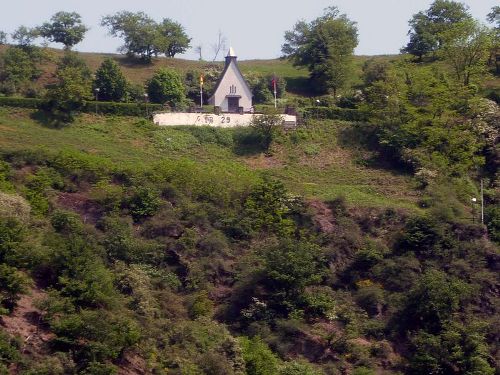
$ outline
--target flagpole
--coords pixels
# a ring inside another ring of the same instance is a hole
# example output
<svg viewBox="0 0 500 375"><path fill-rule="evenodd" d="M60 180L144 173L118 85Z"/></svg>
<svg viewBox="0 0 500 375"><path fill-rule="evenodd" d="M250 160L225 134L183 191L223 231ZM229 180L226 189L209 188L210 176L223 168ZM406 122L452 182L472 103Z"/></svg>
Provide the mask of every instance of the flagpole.
<svg viewBox="0 0 500 375"><path fill-rule="evenodd" d="M203 112L203 85L204 81L203 79L203 75L201 75L200 78L200 111Z"/></svg>
<svg viewBox="0 0 500 375"><path fill-rule="evenodd" d="M277 90L276 77L274 74L273 81L274 94L274 98L275 110L277 107Z"/></svg>

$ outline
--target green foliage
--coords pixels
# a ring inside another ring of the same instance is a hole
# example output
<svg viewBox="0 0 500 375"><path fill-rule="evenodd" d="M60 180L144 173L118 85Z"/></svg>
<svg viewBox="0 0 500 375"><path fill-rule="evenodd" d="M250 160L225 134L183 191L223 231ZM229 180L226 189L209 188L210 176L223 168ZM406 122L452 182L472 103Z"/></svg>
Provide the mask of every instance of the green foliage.
<svg viewBox="0 0 500 375"><path fill-rule="evenodd" d="M11 339L8 335L2 331L0 331L0 374L8 374L7 366L12 363L19 361L21 357L18 349L15 344L15 341Z"/></svg>
<svg viewBox="0 0 500 375"><path fill-rule="evenodd" d="M16 268L0 263L0 313L4 312L5 310L10 311L15 307L16 303L21 296L18 295L26 291L27 282L26 277L19 272Z"/></svg>
<svg viewBox="0 0 500 375"><path fill-rule="evenodd" d="M52 318L50 322L51 327L57 335L54 345L58 345L67 350L75 350L77 356L84 360L104 363L108 359L116 359L122 350L135 344L140 339L140 333L137 326L132 322L125 318L112 316L112 314L96 310L82 310L77 313L65 314L61 316Z"/></svg>
<svg viewBox="0 0 500 375"><path fill-rule="evenodd" d="M382 147L386 147L386 153L409 166L428 183L436 178L439 172L453 176L463 176L471 169L482 164L484 159L479 155L483 140L479 136L472 121L468 121L466 113L473 108L473 92L450 79L439 69L419 68L412 65L402 65L401 67L389 69L381 80L374 81L366 90L367 105L370 121L376 124L379 141Z"/></svg>
<svg viewBox="0 0 500 375"><path fill-rule="evenodd" d="M325 14L308 24L304 21L299 21L292 30L285 33L285 44L281 47L284 55L293 59L295 65L305 66L309 69L312 86L317 93L327 93L332 91L335 97L338 91L345 87L352 75L352 57L354 50L358 43L357 28L354 22L349 20L346 15L340 15L336 7L325 8Z"/></svg>
<svg viewBox="0 0 500 375"><path fill-rule="evenodd" d="M466 86L475 83L479 82L478 78L485 74L487 69L487 63L493 43L492 35L489 29L478 22L469 20L457 24L441 35L445 42L440 52L443 57L452 67L457 81Z"/></svg>
<svg viewBox="0 0 500 375"><path fill-rule="evenodd" d="M449 277L444 273L435 269L431 269L421 276L417 285L410 291L405 309L405 313L406 325L410 328L415 328L420 327L428 330L432 332L437 332L445 326L452 316L459 308L462 302L469 297L471 290L470 286L461 280Z"/></svg>
<svg viewBox="0 0 500 375"><path fill-rule="evenodd" d="M249 224L254 231L263 231L273 233L284 234L291 233L294 228L294 222L290 219L291 207L292 203L287 195L287 192L284 186L280 181L269 179L265 179L262 184L258 185L249 195L245 202L245 216L244 221L250 221Z"/></svg>
<svg viewBox="0 0 500 375"><path fill-rule="evenodd" d="M33 47L32 44L35 39L39 36L39 30L36 28L29 28L23 25L17 28L11 35L12 41L16 42L17 46L27 49Z"/></svg>
<svg viewBox="0 0 500 375"><path fill-rule="evenodd" d="M500 207L496 206L491 206L486 208L485 213L485 220L489 235L492 240L500 244Z"/></svg>
<svg viewBox="0 0 500 375"><path fill-rule="evenodd" d="M75 12L68 12L60 11L52 16L50 22L45 22L39 29L40 36L45 38L52 42L63 44L65 49L69 50L75 45L82 41L86 32L89 30L82 22L79 14Z"/></svg>
<svg viewBox="0 0 500 375"><path fill-rule="evenodd" d="M106 101L120 101L125 97L127 89L127 82L117 63L113 59L106 58L96 72L94 82L94 90L98 90L98 99Z"/></svg>
<svg viewBox="0 0 500 375"><path fill-rule="evenodd" d="M254 337L250 339L242 336L239 340L241 344L243 356L245 363L246 374L251 375L273 375L279 373L279 367L280 361L276 356L269 348L267 344L258 337Z"/></svg>
<svg viewBox="0 0 500 375"><path fill-rule="evenodd" d="M41 106L43 110L47 112L57 125L74 121L75 114L84 108L86 100L90 98L91 88L91 75L90 71L83 60L71 53L67 53L62 59L59 64L56 73L56 83L49 86L45 99Z"/></svg>
<svg viewBox="0 0 500 375"><path fill-rule="evenodd" d="M281 367L279 371L279 375L321 375L322 373L316 370L313 366L306 362L293 361L291 362L287 362Z"/></svg>
<svg viewBox="0 0 500 375"><path fill-rule="evenodd" d="M190 47L191 38L188 37L185 31L183 26L179 23L167 18L166 18L157 26L160 37L159 44L159 49L168 57L173 58L176 54L183 53Z"/></svg>
<svg viewBox="0 0 500 375"><path fill-rule="evenodd" d="M476 323L465 325L453 321L445 326L443 332L438 335L431 334L421 331L412 338L412 355L410 359L410 365L409 374L435 373L448 373L455 372L471 374L478 374L493 375L495 371L488 362L489 353L486 347L485 340L484 325Z"/></svg>
<svg viewBox="0 0 500 375"><path fill-rule="evenodd" d="M452 28L458 23L472 19L467 6L461 3L449 0L435 0L426 11L421 11L413 16L409 23L411 29L409 30L410 41L401 51L415 55L421 60L424 55L435 52L444 45L443 34Z"/></svg>
<svg viewBox="0 0 500 375"><path fill-rule="evenodd" d="M146 217L154 215L157 211L160 205L160 201L157 192L147 187L140 187L134 190L132 196L128 200L126 204L134 220L134 221L138 221Z"/></svg>
<svg viewBox="0 0 500 375"><path fill-rule="evenodd" d="M151 101L155 103L167 104L172 107L175 108L179 107L185 101L184 87L183 83L179 75L173 70L163 68L155 72L152 78L148 81L147 86L148 94Z"/></svg>
<svg viewBox="0 0 500 375"><path fill-rule="evenodd" d="M139 56L147 62L150 62L152 57L164 52L167 57L174 57L176 54L185 52L189 47L190 39L185 32L183 27L178 23L170 19L166 18L159 24L143 12L135 12L123 11L115 14L103 17L101 21L101 26L105 26L109 28L111 35L124 39L124 45L119 49L131 56Z"/></svg>
<svg viewBox="0 0 500 375"><path fill-rule="evenodd" d="M272 111L272 110L259 116L254 116L250 125L252 129L257 136L260 140L260 144L263 149L267 151L271 145L272 142L277 135L282 129L284 121L282 116L276 110Z"/></svg>
<svg viewBox="0 0 500 375"><path fill-rule="evenodd" d="M0 61L0 79L2 92L9 94L13 94L23 92L28 87L29 83L39 77L40 71L37 65L37 61L36 56L28 50L16 47L9 47L2 55Z"/></svg>
<svg viewBox="0 0 500 375"><path fill-rule="evenodd" d="M271 301L278 312L288 314L303 304L304 295L303 294L306 287L310 285L317 284L321 281L324 275L323 256L320 248L315 245L310 243L283 239L279 243L262 248L260 255L263 261L262 273L263 277L262 282L268 288L271 293Z"/></svg>

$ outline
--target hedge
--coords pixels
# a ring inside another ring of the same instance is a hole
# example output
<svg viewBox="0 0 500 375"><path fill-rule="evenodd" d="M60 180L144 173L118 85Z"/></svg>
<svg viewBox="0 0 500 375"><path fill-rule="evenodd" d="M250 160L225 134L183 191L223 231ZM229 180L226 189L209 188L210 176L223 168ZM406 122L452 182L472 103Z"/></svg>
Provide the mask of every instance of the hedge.
<svg viewBox="0 0 500 375"><path fill-rule="evenodd" d="M11 107L28 108L37 109L41 101L40 99L32 98L10 97L0 97L0 106L7 106Z"/></svg>
<svg viewBox="0 0 500 375"><path fill-rule="evenodd" d="M122 116L146 116L146 108L145 103L130 103L108 102L100 102L91 101L87 102L81 112L92 113L96 112L96 103L97 105L97 112L100 114L106 114ZM0 106L4 106L24 108L38 109L43 99L32 98L10 97L0 97ZM152 112L164 110L163 106L159 104L155 104L147 103L147 113L151 114Z"/></svg>
<svg viewBox="0 0 500 375"><path fill-rule="evenodd" d="M303 109L303 114L304 118L325 119L332 119L348 121L359 121L359 122L367 120L367 114L360 110L356 109L333 107L316 106L314 107L307 107Z"/></svg>

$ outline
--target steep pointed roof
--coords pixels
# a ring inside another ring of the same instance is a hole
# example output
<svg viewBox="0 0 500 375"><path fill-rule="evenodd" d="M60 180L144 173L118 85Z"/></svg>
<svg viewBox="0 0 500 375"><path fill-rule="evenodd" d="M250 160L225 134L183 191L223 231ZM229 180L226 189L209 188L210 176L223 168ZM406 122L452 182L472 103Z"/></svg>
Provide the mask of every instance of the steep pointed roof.
<svg viewBox="0 0 500 375"><path fill-rule="evenodd" d="M237 60L237 56L235 54L234 50L231 46L226 57L226 59L225 66L214 88L212 96L208 99L210 100L212 99L219 88L220 85L231 63L234 63L237 72L241 77L243 82L250 93L251 97L253 97L252 91L249 84L248 83L241 72L238 65L236 61Z"/></svg>

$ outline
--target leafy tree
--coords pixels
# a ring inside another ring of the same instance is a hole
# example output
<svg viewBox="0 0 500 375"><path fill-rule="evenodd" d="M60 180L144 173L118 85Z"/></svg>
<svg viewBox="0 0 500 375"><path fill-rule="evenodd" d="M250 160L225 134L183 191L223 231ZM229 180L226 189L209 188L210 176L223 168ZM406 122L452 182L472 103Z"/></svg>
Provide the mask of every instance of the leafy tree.
<svg viewBox="0 0 500 375"><path fill-rule="evenodd" d="M20 297L19 294L25 291L27 282L25 277L13 267L11 267L5 264L0 264L0 314L5 313L4 308L8 310L12 310Z"/></svg>
<svg viewBox="0 0 500 375"><path fill-rule="evenodd" d="M313 244L305 242L283 239L278 244L265 247L261 253L263 260L263 267L262 271L263 279L263 283L270 292L269 299L271 303L271 307L281 314L287 315L304 304L304 291L307 286L319 283L324 275L324 269L322 266L323 259L321 249L317 246Z"/></svg>
<svg viewBox="0 0 500 375"><path fill-rule="evenodd" d="M471 290L470 286L461 280L449 277L443 272L432 268L423 275L416 286L409 293L407 304L404 311L404 318L408 328L422 328L434 333L439 332L450 320L452 316L459 308L464 300L469 297Z"/></svg>
<svg viewBox="0 0 500 375"><path fill-rule="evenodd" d="M486 71L486 65L493 42L492 36L489 30L474 20L461 22L456 24L445 32L441 33L444 43L441 52L445 60L452 66L457 80L465 85L469 85L473 79Z"/></svg>
<svg viewBox="0 0 500 375"><path fill-rule="evenodd" d="M311 82L318 93L326 93L331 90L335 97L339 89L343 88L351 77L352 61L353 52L358 43L357 28L355 22L349 20L345 14L340 15L336 6L325 9L325 14L310 23L299 21L292 31L285 32L285 43L282 47L282 51L286 57L291 58L296 66L305 66L309 69Z"/></svg>
<svg viewBox="0 0 500 375"><path fill-rule="evenodd" d="M190 47L191 38L189 38L181 24L170 19L166 18L158 25L159 33L161 37L160 46L161 44L161 50L165 55L165 56L173 58L176 54L183 53Z"/></svg>
<svg viewBox="0 0 500 375"><path fill-rule="evenodd" d="M261 115L253 117L250 125L254 132L259 136L261 145L264 150L268 150L273 140L278 133L282 129L284 121L282 115L275 110L271 110Z"/></svg>
<svg viewBox="0 0 500 375"><path fill-rule="evenodd" d="M293 362L286 362L281 368L278 375L318 375L322 374L313 367L313 366L306 362L291 361Z"/></svg>
<svg viewBox="0 0 500 375"><path fill-rule="evenodd" d="M436 51L442 47L444 43L441 34L457 23L472 19L467 7L461 3L449 0L435 0L426 11L422 11L414 15L409 22L410 30L408 33L410 37L410 42L401 50L414 55L422 59L423 56Z"/></svg>
<svg viewBox="0 0 500 375"><path fill-rule="evenodd" d="M154 215L158 209L160 205L160 201L157 193L153 190L146 187L142 187L135 190L128 202L128 206L131 214L136 222L143 218Z"/></svg>
<svg viewBox="0 0 500 375"><path fill-rule="evenodd" d="M490 62L494 60L496 68L496 73L499 74L500 72L500 6L495 6L487 16L488 22L494 25L493 34L493 46L492 51L490 57Z"/></svg>
<svg viewBox="0 0 500 375"><path fill-rule="evenodd" d="M16 93L21 91L27 84L35 79L39 76L40 72L36 64L36 61L27 49L12 47L6 50L0 58L0 80L3 84L2 91L9 93Z"/></svg>
<svg viewBox="0 0 500 375"><path fill-rule="evenodd" d="M439 334L431 334L424 331L420 331L411 339L412 351L408 373L411 375L436 373L443 374L459 373L464 374L476 374L493 375L495 371L488 362L489 353L485 341L485 324L475 323L467 325L455 322L452 322L445 325L443 331Z"/></svg>
<svg viewBox="0 0 500 375"><path fill-rule="evenodd" d="M82 41L88 29L82 22L79 14L75 12L66 12L62 11L55 14L51 17L51 22L44 23L39 29L40 36L44 37L52 42L63 44L65 49L69 50L75 45Z"/></svg>
<svg viewBox="0 0 500 375"><path fill-rule="evenodd" d="M8 40L8 36L6 32L2 31L0 31L0 45L4 45L7 44Z"/></svg>
<svg viewBox="0 0 500 375"><path fill-rule="evenodd" d="M245 363L246 374L251 375L273 375L279 373L279 358L271 351L266 343L262 341L258 336L250 339L243 337L240 340L243 356Z"/></svg>
<svg viewBox="0 0 500 375"><path fill-rule="evenodd" d="M57 124L72 122L76 113L82 109L85 104L85 101L91 99L91 73L84 61L72 53L67 53L59 63L55 74L56 82L49 86L42 107Z"/></svg>
<svg viewBox="0 0 500 375"><path fill-rule="evenodd" d="M152 78L147 83L147 89L150 100L155 103L167 103L172 107L177 107L183 103L185 98L185 89L181 78L177 72L170 69L162 68L155 72Z"/></svg>
<svg viewBox="0 0 500 375"><path fill-rule="evenodd" d="M127 82L125 77L121 71L119 65L112 59L106 58L97 70L95 74L94 87L95 89L99 89L99 99L107 101L120 101L125 97L127 90Z"/></svg>
<svg viewBox="0 0 500 375"><path fill-rule="evenodd" d="M287 192L284 186L280 181L269 179L265 179L262 184L258 185L250 194L247 198L244 205L245 209L245 217L244 221L248 221L252 229L281 234L290 233L294 227L294 222L288 217L292 211L287 201Z"/></svg>
<svg viewBox="0 0 500 375"><path fill-rule="evenodd" d="M34 40L39 37L39 30L36 28L28 28L25 26L21 26L15 30L11 35L11 37L18 46L23 47L28 47L32 46Z"/></svg>
<svg viewBox="0 0 500 375"><path fill-rule="evenodd" d="M111 35L124 39L124 45L119 49L131 56L137 56L149 63L152 57L157 55L161 51L159 43L160 39L157 23L151 18L143 12L135 12L124 11L111 15L105 16L101 21L101 25L109 28Z"/></svg>

